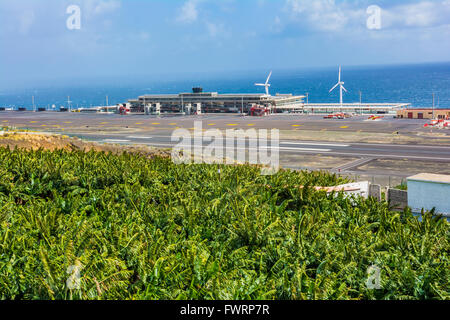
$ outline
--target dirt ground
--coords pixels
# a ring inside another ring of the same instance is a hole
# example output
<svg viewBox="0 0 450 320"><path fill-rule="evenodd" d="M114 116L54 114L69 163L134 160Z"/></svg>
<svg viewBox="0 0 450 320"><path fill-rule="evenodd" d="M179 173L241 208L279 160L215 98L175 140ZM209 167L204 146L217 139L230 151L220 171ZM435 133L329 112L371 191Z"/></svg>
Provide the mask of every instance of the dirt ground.
<svg viewBox="0 0 450 320"><path fill-rule="evenodd" d="M91 151L91 150L115 153L129 152L139 154L150 156L157 156L170 157L170 150L157 149L145 146L127 146L107 144L100 144L92 142L86 142L76 138L72 138L62 135L39 134L31 133L13 132L11 133L8 132L0 134L0 147L18 148L23 149L37 150L41 148L52 151L61 149L70 151L75 150Z"/></svg>
<svg viewBox="0 0 450 320"><path fill-rule="evenodd" d="M410 175L412 171L417 173L424 172L438 174L450 175L450 164L446 162L438 163L440 162L432 163L424 161L404 160L400 160L378 159L372 161L369 163L359 167L354 170L356 172L366 173L369 172L384 172L392 176L401 176Z"/></svg>
<svg viewBox="0 0 450 320"><path fill-rule="evenodd" d="M346 164L356 160L358 158L344 157L337 157L326 156L318 154L314 155L302 154L303 155L286 154L280 159L280 163L282 167L287 168L304 169L311 170L331 170L335 168Z"/></svg>
<svg viewBox="0 0 450 320"><path fill-rule="evenodd" d="M320 131L282 130L280 133L280 138L283 139L309 141L339 142L350 143L376 143L395 144L436 145L450 145L450 139L447 135L438 132L434 133L408 134L397 134L397 132L389 133L350 132L326 131Z"/></svg>

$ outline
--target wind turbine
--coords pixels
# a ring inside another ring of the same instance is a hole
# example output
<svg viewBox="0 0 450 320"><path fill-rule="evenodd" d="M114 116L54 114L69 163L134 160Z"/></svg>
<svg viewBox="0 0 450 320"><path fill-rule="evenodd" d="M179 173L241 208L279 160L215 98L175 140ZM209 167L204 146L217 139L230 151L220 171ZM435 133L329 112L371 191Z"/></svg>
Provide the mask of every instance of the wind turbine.
<svg viewBox="0 0 450 320"><path fill-rule="evenodd" d="M272 74L272 71L271 71L265 83L266 84L259 83L255 83L255 86L260 86L265 87L266 95L269 96L270 96L269 91L269 87L270 89L271 84L269 84L270 79Z"/></svg>
<svg viewBox="0 0 450 320"><path fill-rule="evenodd" d="M329 91L330 93L334 90L339 86L340 88L340 104L342 108L343 102L343 91L348 92L345 88L344 86L344 82L342 81L341 80L341 65L339 68L339 76L338 83Z"/></svg>

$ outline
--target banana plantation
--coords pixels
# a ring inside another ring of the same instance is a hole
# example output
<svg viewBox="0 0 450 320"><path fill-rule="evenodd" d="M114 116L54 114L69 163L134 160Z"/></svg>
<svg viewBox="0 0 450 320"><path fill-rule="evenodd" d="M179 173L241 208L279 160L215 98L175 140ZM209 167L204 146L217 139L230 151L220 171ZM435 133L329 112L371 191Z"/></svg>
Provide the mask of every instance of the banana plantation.
<svg viewBox="0 0 450 320"><path fill-rule="evenodd" d="M259 167L240 165L235 166L194 164L174 165L170 159L125 153L117 155L100 152L25 150L0 148L0 299L12 300L57 299L89 300L140 299L165 300L254 299L281 300L323 299L328 300L367 299L450 299L450 228L447 220L425 211L420 219L408 209L402 212L393 212L386 203L317 191L312 186L334 186L349 182L340 177L321 172L299 172L284 170L273 176L261 176ZM377 287L370 286L374 266L379 270Z"/></svg>

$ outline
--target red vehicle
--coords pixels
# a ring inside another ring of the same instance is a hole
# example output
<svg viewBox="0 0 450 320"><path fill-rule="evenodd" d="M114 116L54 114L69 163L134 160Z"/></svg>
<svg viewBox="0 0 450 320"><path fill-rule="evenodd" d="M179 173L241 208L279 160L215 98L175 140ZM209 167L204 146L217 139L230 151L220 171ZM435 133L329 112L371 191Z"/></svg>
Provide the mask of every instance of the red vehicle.
<svg viewBox="0 0 450 320"><path fill-rule="evenodd" d="M384 118L384 116L378 116L372 115L374 116L371 116L367 119L375 121L377 120L380 120Z"/></svg>
<svg viewBox="0 0 450 320"><path fill-rule="evenodd" d="M129 107L125 104L122 104L119 108L119 114L122 115L126 115L130 113L131 111Z"/></svg>
<svg viewBox="0 0 450 320"><path fill-rule="evenodd" d="M450 128L450 120L440 119L438 120L431 120L431 122L424 125L424 127L436 127L441 129L446 128Z"/></svg>
<svg viewBox="0 0 450 320"><path fill-rule="evenodd" d="M339 113L330 114L324 117L324 119L344 119L352 117L352 115L346 113L338 112Z"/></svg>
<svg viewBox="0 0 450 320"><path fill-rule="evenodd" d="M253 116L266 116L270 114L270 108L263 106L257 105L253 105L251 109L250 110L250 115Z"/></svg>

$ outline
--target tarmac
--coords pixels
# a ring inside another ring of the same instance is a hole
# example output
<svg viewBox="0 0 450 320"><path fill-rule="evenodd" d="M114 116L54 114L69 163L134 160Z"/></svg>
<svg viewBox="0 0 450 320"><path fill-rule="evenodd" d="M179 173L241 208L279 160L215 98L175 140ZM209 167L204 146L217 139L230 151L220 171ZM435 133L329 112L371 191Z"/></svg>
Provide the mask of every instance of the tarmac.
<svg viewBox="0 0 450 320"><path fill-rule="evenodd" d="M431 129L422 127L428 120L398 119L388 116L377 121L369 120L366 114L347 119L323 119L324 115L305 115L285 114L262 117L251 117L232 114L213 114L197 116L182 116L176 115L160 116L101 114L46 112L7 112L0 112L0 127L6 127L62 134L100 143L131 145L142 145L158 148L171 148L178 142L171 139L174 129L186 129L192 132L195 127L201 124L203 132L212 129L218 129L222 131L229 129L280 129L280 162L283 167L297 169L326 170L342 174L366 176L376 181L389 177L390 184L394 184L408 176L423 172L450 174L450 130Z"/></svg>

